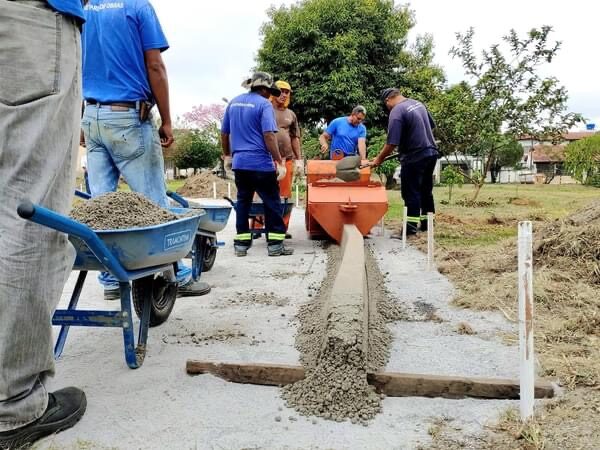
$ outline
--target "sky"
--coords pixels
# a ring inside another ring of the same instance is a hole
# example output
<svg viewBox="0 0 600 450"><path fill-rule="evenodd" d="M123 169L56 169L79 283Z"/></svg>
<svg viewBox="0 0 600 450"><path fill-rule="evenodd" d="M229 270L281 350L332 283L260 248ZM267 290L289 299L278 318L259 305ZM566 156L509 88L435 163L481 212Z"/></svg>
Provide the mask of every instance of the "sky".
<svg viewBox="0 0 600 450"><path fill-rule="evenodd" d="M448 51L456 41L455 33L473 27L475 31L475 45L478 50L498 42L512 27L521 34L534 27L549 25L554 27L553 40L562 41L562 47L557 57L548 68L546 74L556 76L569 92L569 109L582 115L600 129L600 66L598 55L597 21L600 16L600 2L589 0L505 0L498 2L467 0L414 0L408 4L415 11L416 25L408 36L412 41L417 35L427 33L433 36L435 47L435 63L443 68L450 83L461 81L464 77L459 63L448 55ZM222 102L223 97L230 98L242 92L241 81L251 73L260 44L260 26L267 21L266 11L270 6L289 5L294 1L249 0L192 1L187 0L151 0L156 10L171 48L163 54L169 75L173 116L181 115L196 105Z"/></svg>

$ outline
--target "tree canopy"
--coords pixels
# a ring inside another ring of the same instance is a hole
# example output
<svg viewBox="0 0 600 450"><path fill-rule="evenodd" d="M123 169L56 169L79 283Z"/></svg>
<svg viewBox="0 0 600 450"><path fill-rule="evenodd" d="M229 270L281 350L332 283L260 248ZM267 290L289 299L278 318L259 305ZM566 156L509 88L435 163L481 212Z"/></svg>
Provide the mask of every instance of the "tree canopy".
<svg viewBox="0 0 600 450"><path fill-rule="evenodd" d="M558 140L561 134L582 120L582 116L567 111L567 91L555 77L544 77L539 73L542 67L551 63L560 48L560 42L550 42L551 27L545 26L539 29L532 29L522 38L512 29L502 40L502 44L495 44L477 56L473 44L474 30L470 29L465 33L457 33L457 44L449 51L452 56L461 60L467 79L462 83L445 89L433 103L434 116L438 124L437 135L441 142L442 149L449 153L458 153L480 157L483 165L483 175L498 169L504 165L514 165L518 160L520 149L515 141L522 134L550 140ZM475 197L483 184L485 177L470 177L477 187Z"/></svg>
<svg viewBox="0 0 600 450"><path fill-rule="evenodd" d="M268 10L269 21L261 27L262 45L257 56L258 68L272 73L275 77L288 81L293 87L293 107L300 121L308 125L316 125L324 119L327 123L335 117L349 114L354 105L363 104L368 110L369 123L382 123L384 116L379 100L379 94L382 89L392 86L401 86L408 95L427 100L443 80L443 72L432 64L433 44L429 36L419 37L413 46L407 45L407 35L414 22L412 13L407 7L394 5L393 0L305 0L293 5Z"/></svg>

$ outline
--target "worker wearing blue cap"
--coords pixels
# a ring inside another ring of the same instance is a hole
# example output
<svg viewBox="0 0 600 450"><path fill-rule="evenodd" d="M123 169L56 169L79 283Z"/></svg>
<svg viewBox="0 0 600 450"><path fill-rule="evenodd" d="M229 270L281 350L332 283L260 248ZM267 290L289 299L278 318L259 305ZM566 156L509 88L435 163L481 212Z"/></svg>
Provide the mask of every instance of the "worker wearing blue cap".
<svg viewBox="0 0 600 450"><path fill-rule="evenodd" d="M427 227L427 214L435 212L433 193L433 173L439 157L432 130L436 126L425 105L418 101L404 97L397 88L386 88L381 95L381 100L389 111L388 132L386 144L371 164L375 167L380 165L388 155L398 148L399 158L402 169L400 174L402 198L408 210L407 217L407 235L415 235L418 230L425 231ZM401 238L401 234L392 234L392 238Z"/></svg>

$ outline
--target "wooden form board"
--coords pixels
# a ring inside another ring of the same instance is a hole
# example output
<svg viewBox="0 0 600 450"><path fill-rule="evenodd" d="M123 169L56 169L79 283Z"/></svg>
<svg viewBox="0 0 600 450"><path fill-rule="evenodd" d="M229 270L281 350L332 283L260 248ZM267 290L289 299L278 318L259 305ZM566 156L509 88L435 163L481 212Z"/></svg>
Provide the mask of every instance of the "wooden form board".
<svg viewBox="0 0 600 450"><path fill-rule="evenodd" d="M367 375L369 383L376 387L377 391L391 397L415 396L453 398L457 399L466 397L490 399L519 399L519 380L492 378L482 378L451 376L442 376L386 372ZM299 366L260 364L233 364L188 360L186 370L189 375L211 374L232 382L253 384L282 386L301 380L304 376L304 369ZM535 398L550 398L555 395L554 386L551 382L544 380L537 380L535 386Z"/></svg>

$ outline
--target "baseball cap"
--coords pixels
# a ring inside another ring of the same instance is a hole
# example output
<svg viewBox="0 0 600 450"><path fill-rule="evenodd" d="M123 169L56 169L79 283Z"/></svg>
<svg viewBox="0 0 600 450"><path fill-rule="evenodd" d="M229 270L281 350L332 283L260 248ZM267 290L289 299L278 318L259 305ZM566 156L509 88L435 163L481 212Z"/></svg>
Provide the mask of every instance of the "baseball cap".
<svg viewBox="0 0 600 450"><path fill-rule="evenodd" d="M275 85L280 89L286 89L291 92L292 91L291 86L288 82L281 80L279 80L275 82Z"/></svg>
<svg viewBox="0 0 600 450"><path fill-rule="evenodd" d="M385 102L390 96L399 94L400 93L399 89L395 88L387 88L382 90L380 95L381 101L385 103Z"/></svg>

